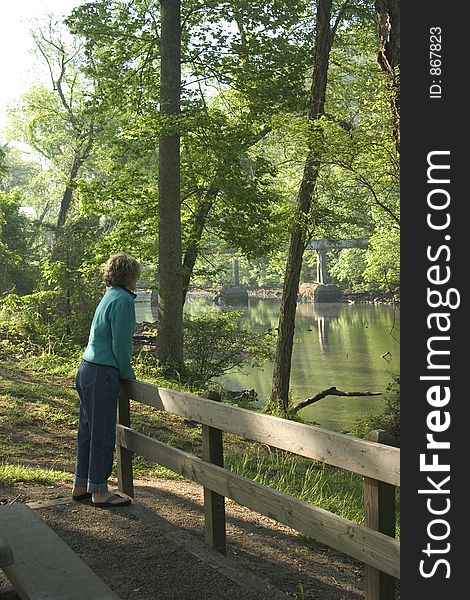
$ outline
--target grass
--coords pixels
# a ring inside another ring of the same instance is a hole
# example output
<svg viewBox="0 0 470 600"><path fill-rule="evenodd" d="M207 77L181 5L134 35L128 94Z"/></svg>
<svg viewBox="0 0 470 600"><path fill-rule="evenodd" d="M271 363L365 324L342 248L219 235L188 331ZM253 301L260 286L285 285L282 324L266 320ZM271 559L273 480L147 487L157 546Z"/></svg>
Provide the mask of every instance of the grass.
<svg viewBox="0 0 470 600"><path fill-rule="evenodd" d="M72 478L71 474L66 472L52 469L28 468L23 465L18 464L0 463L0 483L7 485L24 482L30 483L53 484L59 482L70 482Z"/></svg>
<svg viewBox="0 0 470 600"><path fill-rule="evenodd" d="M361 476L338 469L322 463L306 459L278 449L257 447L253 452L237 453L229 453L225 460L226 466L240 475L299 499L311 503L356 522L360 522L364 519L363 498L363 481Z"/></svg>
<svg viewBox="0 0 470 600"><path fill-rule="evenodd" d="M75 456L75 443L79 404L73 378L67 370L53 374L43 371L46 361L25 364L0 360L0 456L4 460L0 473L0 483L14 482L14 477L31 477L17 481L50 481L62 481L73 472ZM363 480L361 476L264 445L249 441L229 433L224 433L224 459L226 469L358 523L364 522ZM158 411L137 402L131 402L132 428L200 457L202 453L201 442L201 426L189 423L180 417ZM134 461L134 475L141 478L150 477L173 479L182 479L179 475L144 458L135 456ZM399 531L399 489L397 495L397 531ZM22 469L21 465L34 463L35 469ZM56 370L57 364L53 363L51 369Z"/></svg>
<svg viewBox="0 0 470 600"><path fill-rule="evenodd" d="M75 455L75 430L77 421L79 404L73 381L67 377L25 370L20 362L16 362L1 360L0 368L0 458L10 463L37 464L38 467L49 467L56 464L68 465L72 468Z"/></svg>

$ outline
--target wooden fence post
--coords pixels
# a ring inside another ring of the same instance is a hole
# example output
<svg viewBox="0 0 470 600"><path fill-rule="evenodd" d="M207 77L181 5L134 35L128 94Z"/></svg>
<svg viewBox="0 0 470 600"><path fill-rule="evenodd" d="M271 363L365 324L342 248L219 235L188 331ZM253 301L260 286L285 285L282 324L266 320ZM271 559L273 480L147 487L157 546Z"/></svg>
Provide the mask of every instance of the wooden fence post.
<svg viewBox="0 0 470 600"><path fill-rule="evenodd" d="M204 487L205 540L209 547L225 555L226 551L225 497L218 494L208 488ZM206 425L202 425L202 458L206 461L221 467L224 467L222 431ZM221 401L220 394L208 392L207 397L214 401Z"/></svg>
<svg viewBox="0 0 470 600"><path fill-rule="evenodd" d="M133 467L132 462L133 456L133 452L117 444L116 450L118 481L118 489L130 497L134 498L133 473ZM121 384L118 402L118 407L117 420L118 424L130 427L130 401L129 396L123 385Z"/></svg>
<svg viewBox="0 0 470 600"><path fill-rule="evenodd" d="M365 476L364 485L365 525L392 537L395 537L395 486ZM396 600L396 581L393 577L365 564L365 600ZM364 439L393 446L397 443L394 436L383 430L375 430L367 434Z"/></svg>

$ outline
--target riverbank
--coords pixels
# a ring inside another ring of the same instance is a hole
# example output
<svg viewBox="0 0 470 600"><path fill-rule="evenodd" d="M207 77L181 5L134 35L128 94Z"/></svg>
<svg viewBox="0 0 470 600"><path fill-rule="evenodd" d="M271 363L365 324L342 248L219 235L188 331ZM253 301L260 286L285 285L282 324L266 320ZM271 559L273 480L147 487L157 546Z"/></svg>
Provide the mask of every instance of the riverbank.
<svg viewBox="0 0 470 600"><path fill-rule="evenodd" d="M363 304L371 304L400 305L400 295L389 292L373 291L375 292L358 292L346 289L341 293L340 302ZM282 295L282 287L276 288L253 288L247 287L248 298L281 299ZM215 298L219 289L215 287L211 289L203 288L190 288L187 295L194 298L201 297ZM137 302L150 302L151 290L145 289L137 289ZM311 300L307 300L299 296L298 302L311 302Z"/></svg>
<svg viewBox="0 0 470 600"><path fill-rule="evenodd" d="M3 463L0 467L0 503L26 502L35 505L45 520L110 584L115 584L121 597L153 600L155 589L162 589L162 598L219 599L221 581L195 571L184 552L174 561L186 572L185 567L203 591L194 590L192 595L169 584L177 574L167 560L168 546L158 542L162 532L134 520L141 517L131 510L117 511L104 515L90 506L70 502L69 498L74 462L78 401L72 377L26 369L18 362L0 360L0 453ZM302 599L320 597L324 600L360 600L363 596L363 565L291 530L227 500L229 552L232 568L242 573L251 573L288 597ZM358 476L227 434L224 438L226 468L358 522L363 522L362 478ZM183 531L194 537L187 548L203 547L202 491L200 487L149 461L135 457L136 501L132 506L149 510L160 519L164 519L175 540ZM177 417L156 411L143 405L132 403L132 426L136 429L197 456L201 456L201 427ZM228 577L226 598L237 600L255 600L261 593L232 587L233 580ZM105 560L102 539L112 540L112 561ZM143 568L132 569L128 548L136 549L136 561L143 561ZM13 477L7 478L7 467L20 466ZM276 597L268 592L264 597ZM182 551L174 548L169 553Z"/></svg>
<svg viewBox="0 0 470 600"><path fill-rule="evenodd" d="M348 290L344 290L340 298L339 302L344 302L362 304L387 304L385 305L399 304L399 297L389 292L355 292ZM282 296L282 289L248 289L248 296L255 298L275 298L280 299ZM311 299L307 299L299 297L298 302L311 302Z"/></svg>
<svg viewBox="0 0 470 600"><path fill-rule="evenodd" d="M28 370L13 361L0 360L0 457L5 463L39 467L72 475L75 460L76 426L78 415L78 402L73 377L34 370L30 359ZM272 448L227 433L224 437L224 459L226 467L239 474L314 504L357 522L362 522L364 518L361 477ZM200 457L202 456L202 426L138 403L132 403L132 425L134 429ZM172 472L141 457L134 457L134 473L138 477L181 479Z"/></svg>
<svg viewBox="0 0 470 600"><path fill-rule="evenodd" d="M339 302L344 302L356 304L369 304L400 305L400 295L389 292L376 291L370 292L358 292L347 289L342 292ZM282 299L282 288L253 288L247 287L248 298ZM193 297L214 297L217 293L217 289L210 290L204 289L193 288L188 291L188 296ZM311 300L303 298L299 296L298 302L311 302Z"/></svg>

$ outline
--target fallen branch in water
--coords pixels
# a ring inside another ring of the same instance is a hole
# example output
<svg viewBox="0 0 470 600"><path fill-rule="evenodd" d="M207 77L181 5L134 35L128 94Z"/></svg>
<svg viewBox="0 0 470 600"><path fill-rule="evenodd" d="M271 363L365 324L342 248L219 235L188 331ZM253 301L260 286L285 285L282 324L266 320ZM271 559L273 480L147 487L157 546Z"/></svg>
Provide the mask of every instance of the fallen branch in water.
<svg viewBox="0 0 470 600"><path fill-rule="evenodd" d="M350 392L338 390L335 386L327 389L320 392L314 396L298 403L294 405L291 409L293 412L297 412L299 410L324 398L329 395L342 396L349 396L353 397L362 396L371 396L382 395L382 392Z"/></svg>

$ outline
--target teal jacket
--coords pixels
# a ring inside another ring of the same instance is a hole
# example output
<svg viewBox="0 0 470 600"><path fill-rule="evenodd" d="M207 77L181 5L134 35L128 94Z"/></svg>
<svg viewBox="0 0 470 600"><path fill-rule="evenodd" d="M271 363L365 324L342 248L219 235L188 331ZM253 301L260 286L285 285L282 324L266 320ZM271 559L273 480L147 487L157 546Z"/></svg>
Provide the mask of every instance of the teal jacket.
<svg viewBox="0 0 470 600"><path fill-rule="evenodd" d="M97 307L92 321L88 343L83 356L84 360L94 363L116 367L118 367L120 379L136 379L135 373L131 366L132 346L132 341L135 328L135 310L134 301L137 295L122 287L117 286L108 288Z"/></svg>

